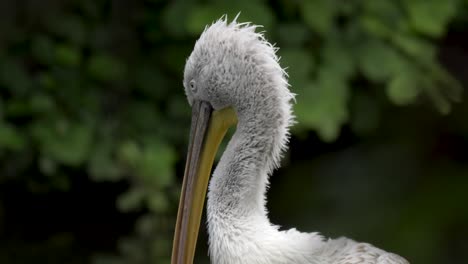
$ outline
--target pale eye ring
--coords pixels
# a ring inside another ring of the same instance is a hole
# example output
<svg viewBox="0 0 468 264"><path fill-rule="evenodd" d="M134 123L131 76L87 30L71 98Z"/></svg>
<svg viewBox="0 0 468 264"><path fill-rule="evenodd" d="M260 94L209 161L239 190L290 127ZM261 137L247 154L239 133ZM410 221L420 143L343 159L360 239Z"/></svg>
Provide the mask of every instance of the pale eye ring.
<svg viewBox="0 0 468 264"><path fill-rule="evenodd" d="M195 81L196 80L191 80L189 83L190 90L194 93L198 92L197 91L197 87Z"/></svg>

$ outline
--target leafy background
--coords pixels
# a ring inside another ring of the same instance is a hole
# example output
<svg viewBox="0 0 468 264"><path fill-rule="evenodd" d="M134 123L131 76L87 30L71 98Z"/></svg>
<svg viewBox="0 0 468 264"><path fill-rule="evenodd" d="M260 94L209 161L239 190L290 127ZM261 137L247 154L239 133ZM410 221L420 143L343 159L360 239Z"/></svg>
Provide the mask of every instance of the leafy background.
<svg viewBox="0 0 468 264"><path fill-rule="evenodd" d="M72 263L117 264L169 263L171 243L187 141L190 109L185 99L181 83L184 63L196 39L207 24L225 14L232 18L241 10L240 20L263 25L268 39L280 48L281 63L290 75L291 89L298 95L295 110L298 121L282 168L275 173L268 197L271 220L285 228L294 226L307 231L319 230L328 236L346 235L401 254L414 263L467 263L468 239L468 154L468 104L462 91L468 83L468 0L358 0L272 1L156 0L125 1L121 0L2 0L0 6L0 263ZM196 263L208 263L205 231L201 229Z"/></svg>

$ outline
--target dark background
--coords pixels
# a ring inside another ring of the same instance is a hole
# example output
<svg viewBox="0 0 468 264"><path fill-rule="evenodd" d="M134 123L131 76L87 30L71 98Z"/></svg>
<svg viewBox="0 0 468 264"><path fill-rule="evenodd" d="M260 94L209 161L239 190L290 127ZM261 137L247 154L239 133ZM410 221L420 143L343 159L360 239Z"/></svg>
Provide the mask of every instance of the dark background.
<svg viewBox="0 0 468 264"><path fill-rule="evenodd" d="M195 41L206 25L227 13L230 20L241 10L239 20L262 25L268 40L280 47L281 64L289 73L292 92L298 93L295 108L298 124L294 125L290 147L279 170L272 177L268 200L271 221L285 228L295 227L304 231L319 231L330 237L347 236L398 253L414 263L466 263L468 247L468 121L468 103L464 89L468 84L468 2L461 0L395 0L239 1L85 0L0 0L0 263L85 263L108 264L169 263L173 230L187 143L190 113L182 88L183 67ZM195 263L208 263L206 232L202 227Z"/></svg>

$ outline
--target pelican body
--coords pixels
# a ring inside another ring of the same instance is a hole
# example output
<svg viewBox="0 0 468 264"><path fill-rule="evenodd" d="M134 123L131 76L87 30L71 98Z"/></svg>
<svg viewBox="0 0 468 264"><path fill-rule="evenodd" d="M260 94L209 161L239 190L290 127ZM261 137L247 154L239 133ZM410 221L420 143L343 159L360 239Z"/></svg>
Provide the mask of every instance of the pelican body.
<svg viewBox="0 0 468 264"><path fill-rule="evenodd" d="M172 258L172 264L192 264L193 260L203 207L207 189L207 213L209 240L209 254L213 264L290 264L408 264L405 259L394 254L386 252L366 243L359 243L347 238L325 239L320 234L299 232L295 229L281 231L268 220L265 195L269 176L278 165L289 138L289 128L293 122L291 101L295 97L289 90L285 72L279 65L276 50L264 37L262 33L256 33L257 26L246 23L228 22L225 16L207 27L198 40L186 63L183 81L188 102L192 107L192 120L188 153L174 239ZM230 126L236 126L236 130L229 142L208 184L216 151L226 132Z"/></svg>

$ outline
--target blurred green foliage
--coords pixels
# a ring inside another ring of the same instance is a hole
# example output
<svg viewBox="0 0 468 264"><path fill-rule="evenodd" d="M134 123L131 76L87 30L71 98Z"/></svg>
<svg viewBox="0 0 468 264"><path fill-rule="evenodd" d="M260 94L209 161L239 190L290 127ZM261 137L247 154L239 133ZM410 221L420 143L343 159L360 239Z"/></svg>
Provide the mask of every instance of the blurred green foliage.
<svg viewBox="0 0 468 264"><path fill-rule="evenodd" d="M1 161L0 184L13 177L19 178L35 192L56 189L66 191L70 184L65 171L72 169L86 174L95 181L129 181L132 187L118 198L116 205L123 213L142 210L148 212L137 221L134 235L119 241L120 254L114 255L101 254L95 257L94 263L168 263L175 210L180 187L175 174L176 163L183 162L189 123L189 107L185 100L181 83L184 63L195 41L206 25L226 14L231 19L240 11L239 20L263 25L268 39L280 47L281 64L289 72L291 89L298 94L295 110L298 122L293 131L299 136L311 130L316 131L322 140L332 142L337 139L343 126L348 124L358 136L370 134L379 126L381 108L387 101L399 106L429 101L444 115L450 111L452 102L460 99L461 85L437 62L437 44L446 32L449 24L466 14L467 1L451 0L395 0L355 1L333 0L297 1L277 0L206 1L158 0L123 1L96 0L54 1L11 1L0 2L0 157ZM32 167L50 180L44 182L28 176Z"/></svg>

